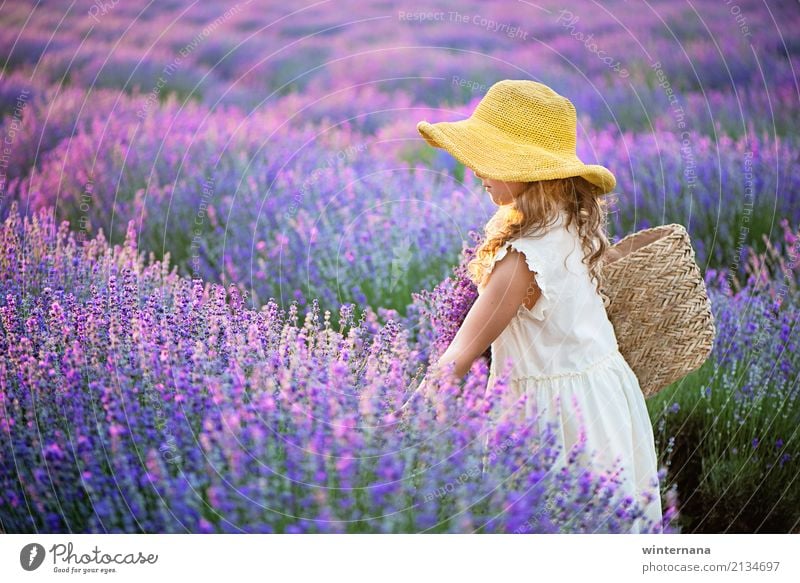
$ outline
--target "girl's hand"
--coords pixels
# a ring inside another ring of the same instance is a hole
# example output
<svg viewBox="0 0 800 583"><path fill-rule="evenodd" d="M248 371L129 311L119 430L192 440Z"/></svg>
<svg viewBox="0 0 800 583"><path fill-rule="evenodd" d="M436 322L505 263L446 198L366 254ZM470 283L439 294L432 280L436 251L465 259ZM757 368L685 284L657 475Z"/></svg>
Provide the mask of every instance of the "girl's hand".
<svg viewBox="0 0 800 583"><path fill-rule="evenodd" d="M415 392L424 397L429 398L435 395L435 390L433 387L427 374L426 374L418 386Z"/></svg>
<svg viewBox="0 0 800 583"><path fill-rule="evenodd" d="M431 398L436 394L432 387L427 374L426 374L420 383L403 405L399 408L401 412L407 410L407 406L416 398L421 397Z"/></svg>
<svg viewBox="0 0 800 583"><path fill-rule="evenodd" d="M408 410L408 405L416 398L425 398L434 401L438 398L437 383L432 379L437 378L439 383L446 382L449 369L449 379L455 384L461 385L463 379L459 378L452 370L453 366L452 364L442 366L437 363L432 366L419 384L406 401L400 408L400 412L403 413Z"/></svg>

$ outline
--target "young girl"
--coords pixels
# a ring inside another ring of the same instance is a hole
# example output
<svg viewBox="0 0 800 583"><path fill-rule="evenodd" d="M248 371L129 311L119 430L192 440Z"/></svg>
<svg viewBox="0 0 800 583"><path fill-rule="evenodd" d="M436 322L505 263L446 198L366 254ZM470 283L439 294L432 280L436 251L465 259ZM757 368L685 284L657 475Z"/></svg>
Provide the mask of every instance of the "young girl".
<svg viewBox="0 0 800 583"><path fill-rule="evenodd" d="M469 118L455 122L419 123L417 129L431 146L443 148L475 173L499 209L485 227L485 238L467 268L480 293L453 340L436 365L454 364L454 374L463 378L477 357L491 345L492 362L487 390L491 390L496 377L508 368L512 398L527 394L525 414L542 429L554 421L562 450L554 471L564 464L571 448L581 442L586 446L581 463L592 464L595 470L613 472L628 495L645 506L645 518L659 523L653 532L661 532L662 517L653 431L638 379L619 351L614 329L607 316L604 299L599 293L600 269L609 245L606 230L606 196L617 184L612 172L601 166L584 164L576 155L576 110L570 101L543 84L526 80L503 80L492 86ZM644 522L638 518L632 532L644 532Z"/></svg>

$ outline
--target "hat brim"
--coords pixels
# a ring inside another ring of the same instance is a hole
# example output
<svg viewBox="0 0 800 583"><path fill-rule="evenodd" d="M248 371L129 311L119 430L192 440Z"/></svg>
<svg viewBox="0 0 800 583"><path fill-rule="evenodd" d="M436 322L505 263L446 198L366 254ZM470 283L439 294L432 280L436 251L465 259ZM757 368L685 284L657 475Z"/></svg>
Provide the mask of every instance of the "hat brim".
<svg viewBox="0 0 800 583"><path fill-rule="evenodd" d="M616 187L616 179L608 169L600 165L583 163L576 155L559 155L533 145L516 142L493 126L475 117L453 122L440 122L432 124L421 120L417 125L417 130L431 146L445 150L463 164L487 178L505 181L528 182L581 176L597 187L597 194L607 194Z"/></svg>

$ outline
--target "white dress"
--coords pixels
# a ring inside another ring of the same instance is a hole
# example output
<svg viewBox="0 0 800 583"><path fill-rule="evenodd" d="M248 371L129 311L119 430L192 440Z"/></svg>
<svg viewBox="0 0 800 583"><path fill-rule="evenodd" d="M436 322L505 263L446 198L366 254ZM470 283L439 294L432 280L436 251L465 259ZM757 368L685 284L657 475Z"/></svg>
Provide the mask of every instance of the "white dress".
<svg viewBox="0 0 800 583"><path fill-rule="evenodd" d="M565 228L566 212L562 211L543 235L538 231L510 241L496 252L492 266L512 248L522 253L542 293L531 309L521 306L506 328L491 345L492 360L487 391L492 389L495 379L507 367L510 380L511 402L526 392L525 414L529 420L539 411L537 426L542 433L547 422L554 422L561 453L553 472L563 466L572 446L585 438L586 451L577 463L589 464L587 455L595 454L594 471L611 473L617 472L624 491L645 507L644 514L649 519L662 521L662 513L657 474L657 459L653 430L638 379L619 351L614 330L586 265L575 225ZM640 517L631 532L644 532L644 525ZM494 418L510 413L506 408L492 414ZM586 434L580 435L582 421Z"/></svg>

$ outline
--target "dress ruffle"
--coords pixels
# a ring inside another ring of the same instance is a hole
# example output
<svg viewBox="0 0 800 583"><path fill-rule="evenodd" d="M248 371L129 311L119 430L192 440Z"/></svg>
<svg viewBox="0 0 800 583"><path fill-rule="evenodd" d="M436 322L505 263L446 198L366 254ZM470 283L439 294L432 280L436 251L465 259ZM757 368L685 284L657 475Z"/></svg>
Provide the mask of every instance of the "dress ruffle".
<svg viewBox="0 0 800 583"><path fill-rule="evenodd" d="M540 255L540 249L536 248L527 241L517 239L506 242L504 246L498 249L487 273L492 271L497 262L507 255L510 247L522 254L530 271L536 273L536 282L541 292L541 296L537 300L533 307L529 309L522 303L517 313L527 314L535 320L544 321L548 310L554 298L554 294L549 288L548 276L545 272L547 263Z"/></svg>

